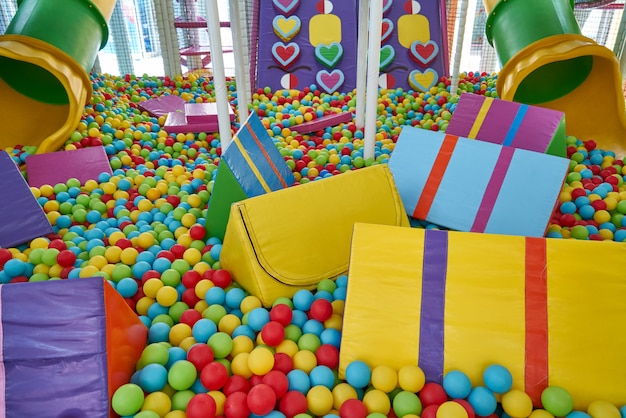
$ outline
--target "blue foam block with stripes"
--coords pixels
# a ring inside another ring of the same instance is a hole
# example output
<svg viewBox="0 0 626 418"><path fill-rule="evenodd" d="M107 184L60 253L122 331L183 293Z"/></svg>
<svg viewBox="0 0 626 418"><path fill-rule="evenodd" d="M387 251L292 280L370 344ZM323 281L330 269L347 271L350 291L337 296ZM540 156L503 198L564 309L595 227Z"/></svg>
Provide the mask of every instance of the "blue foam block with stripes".
<svg viewBox="0 0 626 418"><path fill-rule="evenodd" d="M405 126L398 140L389 164L405 207L409 216L454 230L538 237L544 236L569 166L569 159L541 153Z"/></svg>
<svg viewBox="0 0 626 418"><path fill-rule="evenodd" d="M289 187L295 182L295 178L291 170L278 150L256 112L252 112L234 137L232 142L222 156L219 165L207 211L206 227L209 235L223 239L232 203Z"/></svg>

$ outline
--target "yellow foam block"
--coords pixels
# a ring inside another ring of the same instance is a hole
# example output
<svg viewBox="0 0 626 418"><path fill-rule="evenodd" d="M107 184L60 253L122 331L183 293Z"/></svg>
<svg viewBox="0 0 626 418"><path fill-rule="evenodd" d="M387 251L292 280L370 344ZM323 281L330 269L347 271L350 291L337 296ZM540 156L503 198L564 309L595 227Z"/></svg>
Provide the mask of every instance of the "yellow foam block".
<svg viewBox="0 0 626 418"><path fill-rule="evenodd" d="M232 205L220 258L221 267L230 271L236 281L250 293L259 297L265 306L270 306L279 296L292 297L298 289L313 289L323 279L333 279L347 272L350 252L350 243L354 222L361 222L409 227L408 219L387 165L376 165L305 184L246 199Z"/></svg>
<svg viewBox="0 0 626 418"><path fill-rule="evenodd" d="M525 390L539 406L541 391L549 385L562 386L574 397L575 408L585 410L592 401L605 400L619 406L626 403L626 283L623 276L626 266L626 245L621 243L550 239L461 232L399 228L381 225L355 224L352 240L348 285L343 323L339 373L344 376L346 366L353 360L363 360L373 367L384 364L398 369L406 364L417 364L424 370L427 380L441 382L446 372L457 369L466 373L474 385L483 385L482 374L489 365L497 363L507 367L513 376L513 388Z"/></svg>

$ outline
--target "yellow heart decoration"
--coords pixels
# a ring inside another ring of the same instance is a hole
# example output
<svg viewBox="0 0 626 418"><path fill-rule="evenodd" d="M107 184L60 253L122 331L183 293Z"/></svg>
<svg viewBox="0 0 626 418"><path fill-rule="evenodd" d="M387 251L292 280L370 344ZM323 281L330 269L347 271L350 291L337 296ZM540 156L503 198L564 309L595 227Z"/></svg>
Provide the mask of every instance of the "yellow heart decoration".
<svg viewBox="0 0 626 418"><path fill-rule="evenodd" d="M423 72L416 70L411 71L408 78L409 85L415 90L419 91L426 92L432 87L434 86L438 79L438 75L436 71L432 69L428 69Z"/></svg>
<svg viewBox="0 0 626 418"><path fill-rule="evenodd" d="M281 38L285 42L289 41L297 34L298 34L301 28L301 21L297 16L293 16L287 17L281 15L277 15L273 20L273 27L275 34Z"/></svg>

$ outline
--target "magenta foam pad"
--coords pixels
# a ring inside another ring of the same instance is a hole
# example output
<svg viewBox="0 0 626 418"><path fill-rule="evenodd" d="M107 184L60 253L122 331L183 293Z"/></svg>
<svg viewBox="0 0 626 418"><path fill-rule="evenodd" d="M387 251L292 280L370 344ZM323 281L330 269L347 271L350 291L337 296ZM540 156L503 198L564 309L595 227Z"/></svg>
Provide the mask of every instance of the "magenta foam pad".
<svg viewBox="0 0 626 418"><path fill-rule="evenodd" d="M185 104L185 100L175 95L164 95L159 97L141 102L137 103L140 110L148 112L151 116L158 117L166 115L170 112L180 111L184 109Z"/></svg>
<svg viewBox="0 0 626 418"><path fill-rule="evenodd" d="M53 230L41 206L34 196L16 164L5 151L0 151L0 194L0 218L4 221L0 222L0 247L7 248L22 244L35 238L51 234Z"/></svg>
<svg viewBox="0 0 626 418"><path fill-rule="evenodd" d="M32 155L26 158L26 167L28 178L28 183L34 187L40 187L45 184L53 186L59 183L66 183L69 178L77 178L83 184L88 180L97 180L100 173L107 173L112 176L112 170L106 152L102 146L91 147L74 150Z"/></svg>
<svg viewBox="0 0 626 418"><path fill-rule="evenodd" d="M352 121L352 112L343 112L341 113L325 115L311 121L303 123L298 125L290 126L290 130L303 134L313 132L324 129L327 127L337 125L341 123L346 123Z"/></svg>
<svg viewBox="0 0 626 418"><path fill-rule="evenodd" d="M216 123L218 119L218 113L217 104L213 101L208 103L186 103L184 106L184 112L188 123L203 123L207 122ZM233 121L235 116L232 107L228 106L230 120Z"/></svg>
<svg viewBox="0 0 626 418"><path fill-rule="evenodd" d="M168 133L199 133L201 132L210 133L218 131L218 123L217 119L213 121L194 123L189 123L186 118L185 113L181 112L169 112L163 128Z"/></svg>

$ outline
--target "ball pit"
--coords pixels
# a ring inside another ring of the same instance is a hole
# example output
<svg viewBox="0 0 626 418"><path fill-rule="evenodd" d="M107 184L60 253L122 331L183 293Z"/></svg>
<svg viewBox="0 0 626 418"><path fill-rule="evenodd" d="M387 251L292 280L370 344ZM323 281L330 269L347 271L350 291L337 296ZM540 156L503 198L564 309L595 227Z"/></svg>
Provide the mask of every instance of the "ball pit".
<svg viewBox="0 0 626 418"><path fill-rule="evenodd" d="M113 394L112 409L121 416L183 418L211 416L243 417L251 414L282 417L338 416L345 417L413 416L430 417L518 416L541 417L625 416L625 410L598 400L586 411L572 411L572 397L560 387L550 387L542 394L543 409L529 410L527 394L511 389L510 373L497 364L485 369L484 386L472 387L461 370L445 375L442 386L428 383L418 366L408 365L399 370L382 367L371 369L361 362L351 364L345 381L336 377L347 276L320 282L315 291L298 291L293 298L280 298L270 310L262 307L259 300L234 284L228 271L219 268L221 241L205 234L206 211L222 151L218 134L168 134L162 128L164 120L140 112L138 103L161 94L175 94L189 102L212 102L212 80L191 74L187 77L114 76L92 73L93 94L75 131L67 140L64 150L103 145L114 173L84 183L70 178L66 183L30 188L52 224L54 233L15 248L0 249L0 283L82 278L97 275L106 278L149 328L149 339L132 379ZM389 160L403 125L444 132L459 99L449 92L450 81L444 78L428 92L382 90L379 99L374 159L363 158L363 133L351 122L302 136L289 127L321 116L327 112L355 111L354 93L321 94L314 84L300 92L257 90L251 101L299 185ZM567 138L567 150L571 163L546 236L558 239L626 241L626 188L622 171L625 161L609 150L599 150L592 139ZM496 74L461 73L459 91L495 97ZM7 151L19 166L37 149L17 144ZM236 101L234 80L228 80L229 100Z"/></svg>

